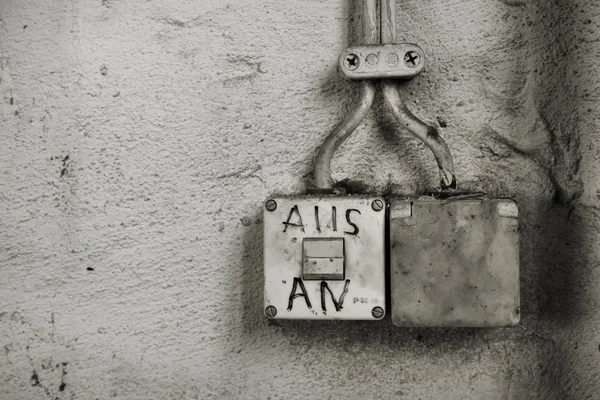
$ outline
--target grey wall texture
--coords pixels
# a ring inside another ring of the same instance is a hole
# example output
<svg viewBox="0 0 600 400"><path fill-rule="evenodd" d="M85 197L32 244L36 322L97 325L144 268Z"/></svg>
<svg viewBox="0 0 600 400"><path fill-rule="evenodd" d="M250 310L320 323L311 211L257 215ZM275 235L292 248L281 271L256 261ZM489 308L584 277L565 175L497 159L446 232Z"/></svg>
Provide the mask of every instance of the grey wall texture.
<svg viewBox="0 0 600 400"><path fill-rule="evenodd" d="M399 88L412 111L429 121L446 120L441 132L454 154L459 187L515 198L521 206L522 325L508 329L399 329L389 322L269 323L262 314L262 202L271 194L300 194L310 185L315 150L356 99L356 84L343 80L336 71L337 55L355 38L353 8L347 0L264 1L182 0L0 0L0 399L388 399L600 399L600 243L600 151L600 3L593 0L404 0L398 3L398 40L418 43L429 55L425 72ZM393 120L379 96L369 118L339 150L333 162L335 180L351 179L377 194L417 192L437 186L437 171L431 153Z"/></svg>

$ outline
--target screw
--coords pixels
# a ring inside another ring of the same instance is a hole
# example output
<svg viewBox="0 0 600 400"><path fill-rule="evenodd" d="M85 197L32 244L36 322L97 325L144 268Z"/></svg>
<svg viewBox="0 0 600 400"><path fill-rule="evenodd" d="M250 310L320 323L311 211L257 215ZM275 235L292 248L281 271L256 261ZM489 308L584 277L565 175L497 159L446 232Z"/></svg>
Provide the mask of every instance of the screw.
<svg viewBox="0 0 600 400"><path fill-rule="evenodd" d="M265 310L265 314L268 318L272 318L271 319L275 317L277 313L277 311L276 307L272 306L268 306Z"/></svg>
<svg viewBox="0 0 600 400"><path fill-rule="evenodd" d="M379 199L377 199L372 202L372 209L377 212L381 211L383 209L384 205L383 201Z"/></svg>
<svg viewBox="0 0 600 400"><path fill-rule="evenodd" d="M376 54L368 54L366 58L366 63L371 67L372 67L376 66L378 62L378 58Z"/></svg>
<svg viewBox="0 0 600 400"><path fill-rule="evenodd" d="M354 70L358 68L359 64L359 57L355 54L347 54L344 60L344 67L349 70Z"/></svg>
<svg viewBox="0 0 600 400"><path fill-rule="evenodd" d="M399 58L397 54L393 53L388 53L385 60L387 65L392 67L397 65L399 61Z"/></svg>
<svg viewBox="0 0 600 400"><path fill-rule="evenodd" d="M379 319L383 317L384 315L384 311L381 307L377 306L379 307L374 307L372 310L372 316L377 319Z"/></svg>
<svg viewBox="0 0 600 400"><path fill-rule="evenodd" d="M273 211L277 208L277 204L275 200L271 199L270 199L266 201L265 206L267 210L272 212Z"/></svg>
<svg viewBox="0 0 600 400"><path fill-rule="evenodd" d="M407 51L404 57L405 66L406 65L411 68L414 68L420 64L420 57L418 53L414 51Z"/></svg>

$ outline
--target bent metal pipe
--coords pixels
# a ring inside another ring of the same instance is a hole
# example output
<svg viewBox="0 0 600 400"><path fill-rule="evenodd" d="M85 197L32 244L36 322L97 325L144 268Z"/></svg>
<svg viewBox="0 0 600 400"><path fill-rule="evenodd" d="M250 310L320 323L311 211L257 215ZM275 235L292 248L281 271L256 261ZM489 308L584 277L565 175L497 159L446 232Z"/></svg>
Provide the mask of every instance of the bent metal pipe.
<svg viewBox="0 0 600 400"><path fill-rule="evenodd" d="M404 103L393 81L383 80L383 87L384 97L392 113L399 123L430 148L436 159L440 176L440 185L442 190L453 190L457 187L452 156L447 145L435 127L428 125L412 113ZM375 87L371 80L361 80L361 92L357 105L346 119L340 122L330 133L319 150L315 162L315 184L318 189L330 190L333 186L333 180L331 174L331 163L334 153L339 147L353 132L366 116L373 103ZM376 12L377 6L376 0L362 0L363 41L365 45L387 44L394 43L396 36L396 16L394 0L382 0L380 12L381 29L378 29Z"/></svg>

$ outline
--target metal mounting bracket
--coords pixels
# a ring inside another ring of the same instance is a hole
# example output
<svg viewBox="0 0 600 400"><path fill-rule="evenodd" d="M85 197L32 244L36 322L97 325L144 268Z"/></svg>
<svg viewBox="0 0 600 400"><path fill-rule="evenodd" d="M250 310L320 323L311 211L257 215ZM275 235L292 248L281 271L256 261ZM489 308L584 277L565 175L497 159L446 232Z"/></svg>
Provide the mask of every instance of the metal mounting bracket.
<svg viewBox="0 0 600 400"><path fill-rule="evenodd" d="M353 80L397 78L411 78L422 72L424 65L424 52L417 44L404 43L398 44L381 44L357 46L351 47L342 52L339 58L339 66L341 71L346 78Z"/></svg>
<svg viewBox="0 0 600 400"><path fill-rule="evenodd" d="M331 171L331 161L336 150L356 128L366 116L373 103L375 93L378 86L374 80L380 80L384 98L392 113L402 127L409 131L426 145L434 154L440 174L440 189L445 190L454 190L457 186L452 158L450 150L436 128L426 123L414 115L404 103L394 83L395 79L402 78L406 79L414 77L424 69L424 52L417 44L403 43L396 43L396 0L361 0L362 12L362 45L347 48L340 56L338 62L340 70L345 77L360 82L361 91L356 105L347 118L334 127L319 150L315 162L315 186L319 189L330 190L334 187Z"/></svg>

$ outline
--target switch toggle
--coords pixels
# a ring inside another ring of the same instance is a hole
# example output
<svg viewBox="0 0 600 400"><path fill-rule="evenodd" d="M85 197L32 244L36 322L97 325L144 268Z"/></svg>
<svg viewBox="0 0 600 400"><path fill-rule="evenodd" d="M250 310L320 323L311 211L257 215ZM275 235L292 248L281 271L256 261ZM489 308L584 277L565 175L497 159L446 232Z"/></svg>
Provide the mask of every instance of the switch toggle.
<svg viewBox="0 0 600 400"><path fill-rule="evenodd" d="M344 280L344 238L305 238L303 241L303 279L308 280Z"/></svg>

